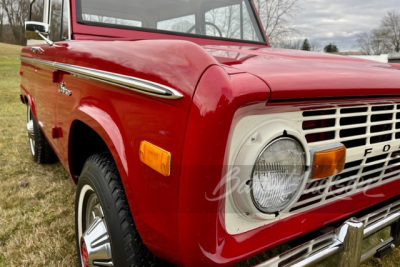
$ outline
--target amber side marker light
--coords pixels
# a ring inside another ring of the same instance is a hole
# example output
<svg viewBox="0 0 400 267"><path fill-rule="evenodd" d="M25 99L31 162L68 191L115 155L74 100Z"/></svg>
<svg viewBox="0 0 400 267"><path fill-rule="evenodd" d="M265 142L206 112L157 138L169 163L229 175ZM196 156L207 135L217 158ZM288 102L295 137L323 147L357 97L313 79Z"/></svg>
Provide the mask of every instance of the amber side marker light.
<svg viewBox="0 0 400 267"><path fill-rule="evenodd" d="M319 151L314 152L313 168L312 173L312 179L318 179L327 177L338 174L343 170L345 162L346 154L346 150L345 146L341 145L340 146Z"/></svg>
<svg viewBox="0 0 400 267"><path fill-rule="evenodd" d="M154 170L160 173L165 176L169 176L171 167L171 155L169 152L162 149L146 141L142 141L140 145L139 155L142 162Z"/></svg>

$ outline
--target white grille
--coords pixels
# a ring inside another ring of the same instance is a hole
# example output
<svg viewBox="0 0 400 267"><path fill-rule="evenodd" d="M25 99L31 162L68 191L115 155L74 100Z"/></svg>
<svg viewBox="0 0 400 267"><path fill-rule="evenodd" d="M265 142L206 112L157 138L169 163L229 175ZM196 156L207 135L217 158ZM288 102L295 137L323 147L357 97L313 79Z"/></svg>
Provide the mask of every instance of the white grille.
<svg viewBox="0 0 400 267"><path fill-rule="evenodd" d="M290 211L301 211L330 202L338 198L342 198L382 184L397 178L400 173L400 105L396 103L389 103L385 104L367 104L348 107L338 107L306 111L291 117L301 127L310 148L319 147L341 142L347 148L346 163L343 171L338 175L318 180L310 180L300 198Z"/></svg>

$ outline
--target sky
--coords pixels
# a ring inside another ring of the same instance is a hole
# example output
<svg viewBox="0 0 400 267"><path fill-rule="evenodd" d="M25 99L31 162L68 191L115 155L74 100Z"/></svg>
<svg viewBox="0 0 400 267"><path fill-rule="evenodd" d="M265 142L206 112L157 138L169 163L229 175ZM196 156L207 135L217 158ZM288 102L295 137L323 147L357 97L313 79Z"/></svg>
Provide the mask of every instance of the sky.
<svg viewBox="0 0 400 267"><path fill-rule="evenodd" d="M327 44L332 43L336 45L340 51L357 51L355 39L357 34L364 32L368 32L373 29L379 26L382 17L389 11L396 10L400 13L400 0L308 0L299 0L301 9L293 21L293 26L300 31L300 35L302 39L308 38L312 42L318 43L321 49Z"/></svg>

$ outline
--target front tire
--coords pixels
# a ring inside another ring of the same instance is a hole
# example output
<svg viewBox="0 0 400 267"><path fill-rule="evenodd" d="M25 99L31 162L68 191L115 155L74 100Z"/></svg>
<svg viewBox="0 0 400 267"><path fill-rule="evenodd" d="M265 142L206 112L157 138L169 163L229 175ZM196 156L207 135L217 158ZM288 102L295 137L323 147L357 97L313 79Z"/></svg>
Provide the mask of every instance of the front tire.
<svg viewBox="0 0 400 267"><path fill-rule="evenodd" d="M109 154L104 153L92 156L86 162L78 182L75 206L76 241L80 266L149 266L154 265L154 257L143 243L135 226L126 198L116 165Z"/></svg>

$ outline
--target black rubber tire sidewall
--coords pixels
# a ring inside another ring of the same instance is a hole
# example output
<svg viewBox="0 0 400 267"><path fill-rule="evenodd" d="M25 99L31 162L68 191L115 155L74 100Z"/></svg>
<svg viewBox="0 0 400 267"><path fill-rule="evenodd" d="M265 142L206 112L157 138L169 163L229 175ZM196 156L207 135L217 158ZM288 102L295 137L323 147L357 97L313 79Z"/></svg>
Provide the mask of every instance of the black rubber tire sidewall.
<svg viewBox="0 0 400 267"><path fill-rule="evenodd" d="M108 153L102 153L90 157L86 162L78 182L75 206L75 225L79 264L81 265L79 231L78 226L79 222L78 213L80 208L79 203L81 192L85 185L90 186L96 194L103 211L110 241L114 266L154 266L155 258L143 243L135 226L117 169L114 162ZM82 233L86 232L83 225ZM81 206L85 208L85 203Z"/></svg>
<svg viewBox="0 0 400 267"><path fill-rule="evenodd" d="M80 192L85 185L88 185L94 189L104 213L111 244L114 266L128 266L127 262L123 260L127 256L123 253L125 249L124 240L120 226L119 217L112 198L112 193L104 181L105 179L105 174L91 163L85 165L85 168L82 175L79 179L77 190L77 192ZM79 193L76 194L76 214L78 211ZM76 220L75 224L78 228L78 219L76 215ZM79 262L81 262L80 255L78 249L79 258Z"/></svg>

